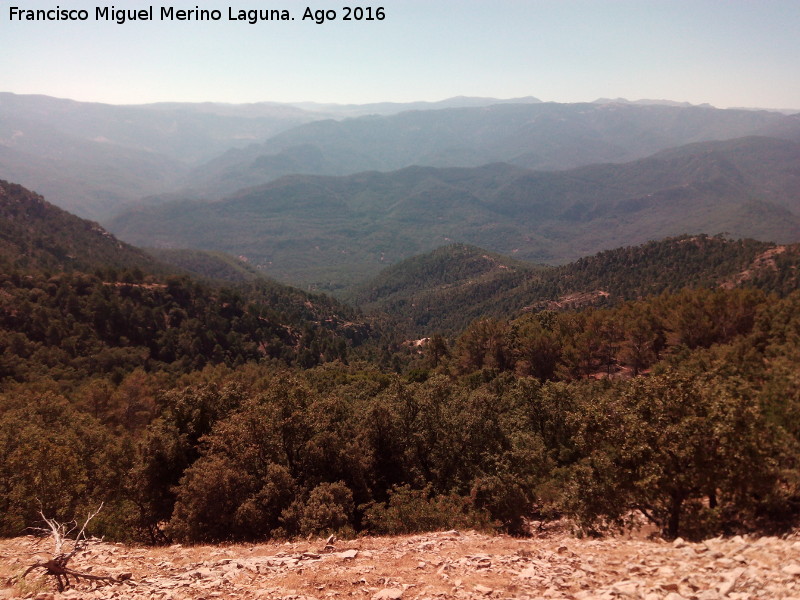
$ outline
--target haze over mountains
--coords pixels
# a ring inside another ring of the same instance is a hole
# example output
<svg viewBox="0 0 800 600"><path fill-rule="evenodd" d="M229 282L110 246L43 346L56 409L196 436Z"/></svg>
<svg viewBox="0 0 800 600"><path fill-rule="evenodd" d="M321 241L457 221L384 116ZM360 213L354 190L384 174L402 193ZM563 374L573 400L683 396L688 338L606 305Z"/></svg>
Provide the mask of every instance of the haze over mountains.
<svg viewBox="0 0 800 600"><path fill-rule="evenodd" d="M540 172L501 163L468 169L412 167L388 173L371 172L343 177L293 176L243 191L217 203L184 202L133 211L111 221L108 226L121 237L141 246L205 248L241 255L269 275L284 281L335 289L362 281L388 264L451 242L464 242L531 262L563 262L606 249L684 233L726 232L733 236L785 242L800 240L800 144L774 138L754 137L685 146L630 163L587 166L565 171Z"/></svg>
<svg viewBox="0 0 800 600"><path fill-rule="evenodd" d="M491 98L455 98L436 103L390 103L356 106L262 103L241 105L168 103L134 106L117 106L4 93L0 95L0 176L38 191L60 206L88 219L107 219L128 204L139 204L144 197L157 196L156 202L177 196L190 199L226 197L241 188L266 183L285 174L351 174L368 170L394 170L414 165L468 167L504 161L528 168L561 170L599 162L622 162L642 158L660 150L694 142L762 134L800 141L800 118L771 111L721 110L706 106L684 106L664 101L630 102L618 99L579 104L544 103L532 97L504 101Z"/></svg>
<svg viewBox="0 0 800 600"><path fill-rule="evenodd" d="M767 112L717 110L710 107L680 107L612 102L583 104L505 104L482 107L403 112L392 116L318 121L282 132L262 144L231 151L194 170L190 185L195 193L215 198L239 188L261 184L283 175L293 173L343 175L369 170L390 171L414 165L442 167L470 167L499 162L540 170L562 170L595 163L624 162L642 158L661 150L699 141L722 140L751 135L775 136L800 141L800 118Z"/></svg>
<svg viewBox="0 0 800 600"><path fill-rule="evenodd" d="M140 106L110 106L35 96L0 95L0 176L40 192L54 203L81 216L101 221L122 239L141 246L226 252L245 259L250 267L288 283L336 291L363 282L390 264L452 242L472 244L525 261L563 263L601 250L684 233L720 233L780 242L800 240L800 114L753 110L725 110L665 101L598 100L592 103L556 104L530 97L504 101L488 98L455 98L437 103L381 104L354 106L261 103L244 105L166 103Z"/></svg>
<svg viewBox="0 0 800 600"><path fill-rule="evenodd" d="M220 155L228 150L262 141L286 129L315 120L359 116L367 114L393 114L402 110L462 106L481 106L504 101L488 98L455 98L436 103L341 105L307 103L283 104L268 102L238 105L214 103L162 103L134 106L119 106L38 96L0 93L0 176L35 189L63 207L82 216L98 219L112 215L120 205L139 202L143 197L185 189L194 179L190 175L192 166ZM513 102L539 102L534 98L524 98Z"/></svg>
<svg viewBox="0 0 800 600"><path fill-rule="evenodd" d="M161 104L138 106L120 106L78 102L41 96L31 96L0 93L0 177L21 183L43 194L59 205L84 217L99 218L111 214L120 204L137 201L144 196L169 191L182 184L182 177L193 163L209 159L233 147L263 139L282 130L315 119L311 113L288 106L270 105Z"/></svg>

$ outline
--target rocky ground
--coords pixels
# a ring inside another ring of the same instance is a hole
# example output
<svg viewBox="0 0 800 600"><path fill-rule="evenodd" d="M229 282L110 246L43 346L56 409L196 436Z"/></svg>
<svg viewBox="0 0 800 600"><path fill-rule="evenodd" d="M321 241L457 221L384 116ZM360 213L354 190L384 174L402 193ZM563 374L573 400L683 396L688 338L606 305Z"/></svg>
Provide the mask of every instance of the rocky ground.
<svg viewBox="0 0 800 600"><path fill-rule="evenodd" d="M343 540L326 545L325 540L248 545L148 548L93 541L69 563L73 569L98 575L113 575L123 581L104 586L81 581L63 593L55 592L54 580L45 581L33 571L23 582L14 579L30 565L49 558L50 541L29 537L0 541L0 597L28 597L40 600L81 599L191 600L218 598L308 600L363 598L374 600L539 598L602 599L622 598L661 599L800 599L800 536L714 539L698 543L656 541L626 538L582 540L560 533L525 539L452 531L404 537Z"/></svg>

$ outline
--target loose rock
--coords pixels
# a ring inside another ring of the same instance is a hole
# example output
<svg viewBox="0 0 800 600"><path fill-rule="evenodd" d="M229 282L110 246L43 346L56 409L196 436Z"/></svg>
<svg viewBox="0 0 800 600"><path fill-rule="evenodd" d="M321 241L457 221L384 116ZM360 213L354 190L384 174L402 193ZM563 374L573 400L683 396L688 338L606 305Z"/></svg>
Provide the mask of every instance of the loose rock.
<svg viewBox="0 0 800 600"><path fill-rule="evenodd" d="M631 538L577 539L564 534L540 535L531 540L453 531L391 538L360 538L347 541L346 550L318 552L324 540L217 547L136 548L98 542L74 559L78 568L87 572L95 564L115 574L118 584L93 588L82 583L62 594L39 589L39 600L190 600L211 599L318 600L424 600L511 598L689 600L769 600L780 598L800 600L800 536L744 539L716 538L699 543L670 543ZM22 572L39 550L33 537L0 541L0 567L6 577ZM17 589L0 582L0 598L21 596Z"/></svg>

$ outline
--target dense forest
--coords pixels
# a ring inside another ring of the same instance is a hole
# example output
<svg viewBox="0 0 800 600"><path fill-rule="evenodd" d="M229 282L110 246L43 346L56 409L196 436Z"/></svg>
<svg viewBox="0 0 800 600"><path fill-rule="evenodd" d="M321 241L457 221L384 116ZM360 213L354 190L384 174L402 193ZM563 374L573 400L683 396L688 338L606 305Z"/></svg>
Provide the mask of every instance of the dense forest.
<svg viewBox="0 0 800 600"><path fill-rule="evenodd" d="M675 293L686 287L698 288L733 287L744 284L783 295L797 288L800 245L778 245L754 240L733 240L723 236L685 235L640 245L605 251L559 267L538 266L513 260L473 246L453 244L388 267L377 277L357 288L344 298L372 314L382 315L410 336L436 333L457 334L471 322L482 317L514 317L523 312L534 310L607 306L665 292Z"/></svg>
<svg viewBox="0 0 800 600"><path fill-rule="evenodd" d="M106 222L112 232L138 246L166 248L186 247L220 251L247 257L265 273L285 283L307 286L337 294L372 277L387 266L457 240L522 260L559 264L619 246L684 234L730 232L731 236L790 243L800 240L800 218L796 215L800 143L768 137L746 138L686 145L631 162L585 166L569 170L533 171L502 162L469 168L410 167L390 172L371 171L347 176L288 175L265 185L241 189L217 202L194 199L137 207Z"/></svg>
<svg viewBox="0 0 800 600"><path fill-rule="evenodd" d="M729 290L688 290L598 310L534 313L513 321L483 319L474 323L451 344L433 336L403 373L393 373L363 361L337 360L306 368L292 360L249 360L234 366L194 348L197 368L120 362L115 372L84 375L65 383L61 372L18 382L6 373L0 423L2 455L2 534L14 536L37 521L39 508L65 519L103 501L106 507L98 532L115 537L151 541L218 541L314 534L397 533L445 527L478 527L525 533L525 519L570 515L588 533L624 525L637 517L649 519L671 537L787 527L797 516L798 383L797 373L800 294L778 299L758 290Z"/></svg>
<svg viewBox="0 0 800 600"><path fill-rule="evenodd" d="M91 533L147 543L235 541L314 535L396 534L460 526L525 535L530 522L569 517L578 532L589 536L649 523L671 538L789 529L800 519L800 375L800 299L794 248L708 236L683 237L607 252L556 268L528 266L469 247L450 247L400 267L410 286L391 286L392 276L364 291L363 310L259 278L234 284L181 276L95 227L65 220L74 235L38 244L51 219L27 219L25 228L5 228L0 298L0 536L21 535L46 515L66 522L104 505ZM400 308L443 293L453 301L425 323ZM5 183L0 188L22 210L50 210L42 199ZM498 308L475 317L467 299ZM120 264L101 266L113 250L126 253ZM484 283L482 296L465 293L476 281ZM80 254L84 233L97 246ZM595 300L566 302L582 292ZM99 258L77 266L74 256ZM142 265L124 264L132 256L141 257Z"/></svg>

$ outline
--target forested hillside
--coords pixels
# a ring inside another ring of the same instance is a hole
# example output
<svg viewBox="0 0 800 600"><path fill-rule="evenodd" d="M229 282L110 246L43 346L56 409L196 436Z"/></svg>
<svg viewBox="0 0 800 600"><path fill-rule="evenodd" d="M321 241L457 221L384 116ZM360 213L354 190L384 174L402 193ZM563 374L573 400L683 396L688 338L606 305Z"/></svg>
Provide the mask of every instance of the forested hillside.
<svg viewBox="0 0 800 600"><path fill-rule="evenodd" d="M2 277L0 304L0 332L3 355L0 376L12 381L35 381L48 376L58 380L82 380L93 376L121 378L135 368L183 373L211 364L239 365L248 361L277 359L283 363L310 366L321 362L347 359L348 347L369 337L369 327L355 318L354 311L324 297L310 295L266 281L237 289L215 288L180 277L159 279L134 271L107 271L94 274L73 273L50 276L13 271Z"/></svg>
<svg viewBox="0 0 800 600"><path fill-rule="evenodd" d="M800 263L800 245L776 245L754 240L734 240L720 236L699 235L670 238L641 245L605 251L559 267L521 263L472 246L456 245L445 246L430 253L408 259L386 269L377 277L356 289L351 301L371 313L383 315L408 335L419 337L433 333L453 334L462 330L472 321L481 317L514 317L524 312L609 306L651 295L679 292L683 287L704 288L754 286L769 292L785 294L797 288Z"/></svg>
<svg viewBox="0 0 800 600"><path fill-rule="evenodd" d="M0 264L6 268L52 270L50 271L91 270L98 268L137 268L162 272L166 269L143 251L121 242L96 223L81 219L47 202L43 197L16 184L0 180Z"/></svg>
<svg viewBox="0 0 800 600"><path fill-rule="evenodd" d="M442 169L413 167L389 173L368 172L344 177L291 176L260 187L243 190L220 203L176 202L130 212L110 222L110 229L134 244L167 248L199 248L246 256L252 265L281 281L337 292L365 281L384 267L451 242L467 243L529 262L563 263L604 250L682 234L719 233L782 243L800 240L800 208L798 204L800 143L773 138L755 137L689 145L629 163L597 165L556 172L531 171L502 163L467 169Z"/></svg>
<svg viewBox="0 0 800 600"><path fill-rule="evenodd" d="M20 535L46 515L64 522L104 505L91 534L150 543L278 539L314 535L394 534L458 527L526 534L529 521L567 517L586 535L650 521L668 537L696 538L747 531L782 532L800 523L799 411L800 294L797 290L797 248L721 237L689 236L605 252L558 268L535 267L472 247L452 245L394 267L358 296L393 317L373 320L332 299L259 279L233 287L148 271L145 263L125 266L124 260L144 255L21 188L4 183L4 265L0 287L0 535ZM598 291L586 301L565 301L564 295Z"/></svg>
<svg viewBox="0 0 800 600"><path fill-rule="evenodd" d="M149 248L147 253L163 263L171 265L202 279L239 283L265 278L264 274L239 258L220 252L184 249L163 249Z"/></svg>
<svg viewBox="0 0 800 600"><path fill-rule="evenodd" d="M3 273L0 277L0 335L3 354L0 378L6 381L35 381L50 377L55 380L79 382L94 376L121 378L135 369L184 373L209 364L241 365L249 360L278 360L285 364L311 365L326 361L346 359L348 348L369 338L369 328L352 309L323 296L308 294L264 279L229 257L201 255L193 269L202 271L207 284L180 275L142 251L122 243L94 223L80 219L48 203L43 198L15 184L0 181L0 224ZM213 281L232 278L234 273L248 273L251 283L234 288Z"/></svg>

